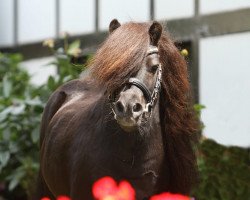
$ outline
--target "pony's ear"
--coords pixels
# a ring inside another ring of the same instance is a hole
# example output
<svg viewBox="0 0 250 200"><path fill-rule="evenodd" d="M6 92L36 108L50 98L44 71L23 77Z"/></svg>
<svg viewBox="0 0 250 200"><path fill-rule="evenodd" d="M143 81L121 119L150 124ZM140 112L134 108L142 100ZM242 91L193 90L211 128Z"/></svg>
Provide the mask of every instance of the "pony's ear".
<svg viewBox="0 0 250 200"><path fill-rule="evenodd" d="M155 21L154 21L150 27L148 32L150 37L150 44L154 46L158 46L157 45L162 33L162 25L159 23Z"/></svg>
<svg viewBox="0 0 250 200"><path fill-rule="evenodd" d="M110 23L109 28L109 32L110 34L115 30L121 26L121 25L118 21L117 19L113 19Z"/></svg>

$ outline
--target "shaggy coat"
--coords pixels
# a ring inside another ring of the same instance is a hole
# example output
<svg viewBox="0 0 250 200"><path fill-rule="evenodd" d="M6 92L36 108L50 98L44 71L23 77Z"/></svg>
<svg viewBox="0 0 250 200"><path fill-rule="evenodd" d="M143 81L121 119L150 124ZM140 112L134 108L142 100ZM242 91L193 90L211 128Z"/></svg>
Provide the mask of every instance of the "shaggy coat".
<svg viewBox="0 0 250 200"><path fill-rule="evenodd" d="M131 182L137 193L137 199L145 199L154 194L166 191L176 193L189 194L197 176L196 159L192 147L192 135L197 131L197 120L192 105L190 87L185 59L181 55L167 33L163 32L158 43L160 62L162 66L162 86L159 99L152 115L150 126L143 129L143 135L136 132L129 134L123 131L114 119L110 109L108 96L117 90L132 77L136 76L146 55L150 40L148 31L151 23L137 23L129 22L114 30L102 45L90 63L89 67L81 79L71 81L57 89L50 98L44 111L41 128L40 143L40 151L41 165L39 183L40 192L37 196L49 196L53 198L58 195L64 194L69 196L73 199L92 199L91 192L92 184L100 177L109 175L118 180L126 179ZM153 119L159 115L159 122Z"/></svg>

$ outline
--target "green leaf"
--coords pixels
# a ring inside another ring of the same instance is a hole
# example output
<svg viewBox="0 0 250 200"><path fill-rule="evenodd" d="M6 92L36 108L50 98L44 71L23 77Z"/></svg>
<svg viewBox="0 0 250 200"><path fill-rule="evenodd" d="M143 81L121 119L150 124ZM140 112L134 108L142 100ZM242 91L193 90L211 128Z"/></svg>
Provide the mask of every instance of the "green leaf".
<svg viewBox="0 0 250 200"><path fill-rule="evenodd" d="M76 40L70 44L67 52L69 55L73 55L75 50L75 49L80 48L80 43L81 45L80 40Z"/></svg>
<svg viewBox="0 0 250 200"><path fill-rule="evenodd" d="M5 119L6 121L6 119L8 115L8 113L9 115L11 111L11 107L9 107L5 108L1 113L0 111L0 122L3 122Z"/></svg>
<svg viewBox="0 0 250 200"><path fill-rule="evenodd" d="M10 153L14 153L13 154L18 152L19 150L18 143L14 142L15 141L10 141L9 145L9 149Z"/></svg>
<svg viewBox="0 0 250 200"><path fill-rule="evenodd" d="M10 128L9 129L8 127L4 129L3 132L3 139L7 141L11 138L10 137L11 133Z"/></svg>
<svg viewBox="0 0 250 200"><path fill-rule="evenodd" d="M20 180L18 179L12 179L10 182L8 187L9 191L13 191L11 190L15 189L15 187L19 184Z"/></svg>
<svg viewBox="0 0 250 200"><path fill-rule="evenodd" d="M72 76L71 75L67 75L69 76L65 76L63 79L63 82L67 82L72 79Z"/></svg>
<svg viewBox="0 0 250 200"><path fill-rule="evenodd" d="M19 184L22 178L24 178L25 174L25 172L22 166L18 168L11 174L11 175L7 177L8 181L9 179L10 181L8 189L11 191Z"/></svg>
<svg viewBox="0 0 250 200"><path fill-rule="evenodd" d="M54 90L55 88L56 82L55 84L55 79L51 76L49 76L48 81L48 87L50 90Z"/></svg>
<svg viewBox="0 0 250 200"><path fill-rule="evenodd" d="M3 79L3 95L6 99L7 98L10 96L12 88L12 84L10 80L9 80L7 76L4 76Z"/></svg>
<svg viewBox="0 0 250 200"><path fill-rule="evenodd" d="M34 129L33 130L31 133L31 136L33 143L37 143L39 139L39 134L40 130L39 132L40 128L39 126Z"/></svg>
<svg viewBox="0 0 250 200"><path fill-rule="evenodd" d="M10 59L11 61L12 59L12 62L18 63L22 61L23 60L23 56L21 54L17 53L13 54L8 54L8 55Z"/></svg>
<svg viewBox="0 0 250 200"><path fill-rule="evenodd" d="M204 109L207 107L201 104L195 104L194 107L195 110L199 113Z"/></svg>
<svg viewBox="0 0 250 200"><path fill-rule="evenodd" d="M10 158L10 153L7 151L3 152L0 152L0 163L2 167L6 166Z"/></svg>

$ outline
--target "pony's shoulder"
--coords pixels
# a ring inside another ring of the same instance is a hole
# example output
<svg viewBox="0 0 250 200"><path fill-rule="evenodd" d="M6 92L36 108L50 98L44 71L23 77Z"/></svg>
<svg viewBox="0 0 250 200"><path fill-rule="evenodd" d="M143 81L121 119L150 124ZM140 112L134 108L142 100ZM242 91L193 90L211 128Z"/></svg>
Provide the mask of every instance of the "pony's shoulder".
<svg viewBox="0 0 250 200"><path fill-rule="evenodd" d="M89 97L89 98L94 96L96 98L102 94L96 86L98 84L95 84L93 79L89 78L83 78L85 79L80 78L82 79L75 79L63 84L63 85L59 87L56 91L53 92L48 101L45 107L44 113L43 115L47 117L49 121L53 116L60 108L66 104L68 105L70 103L75 102L80 100L87 96Z"/></svg>
<svg viewBox="0 0 250 200"><path fill-rule="evenodd" d="M52 117L59 108L73 97L77 95L82 94L82 95L88 91L91 90L90 85L87 80L75 79L61 85L57 90L52 93L52 94L49 99L45 108L45 113L48 109L49 110L53 113L50 113L51 117Z"/></svg>
<svg viewBox="0 0 250 200"><path fill-rule="evenodd" d="M75 79L68 82L64 84L54 91L51 96L50 96L44 109L42 120L41 132L45 132L46 131L42 129L44 124L49 124L50 121L60 108L66 104L69 101L76 96L80 95L79 94L83 95L87 92L86 91L90 90L90 87L86 80Z"/></svg>
<svg viewBox="0 0 250 200"><path fill-rule="evenodd" d="M76 92L83 92L90 89L90 85L88 81L87 80L75 79L65 83L57 89L54 93L58 92L59 91L63 91L68 94L70 94Z"/></svg>

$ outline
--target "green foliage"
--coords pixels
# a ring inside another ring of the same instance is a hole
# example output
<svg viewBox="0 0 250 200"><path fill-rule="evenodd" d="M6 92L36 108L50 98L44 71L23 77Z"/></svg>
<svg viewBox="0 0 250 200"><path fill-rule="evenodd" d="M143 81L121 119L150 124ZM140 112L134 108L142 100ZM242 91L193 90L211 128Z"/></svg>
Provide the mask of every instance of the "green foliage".
<svg viewBox="0 0 250 200"><path fill-rule="evenodd" d="M25 89L25 87L29 81L29 77L28 73L23 70L20 69L18 65L21 60L22 60L22 56L19 54L11 54L5 55L0 53L0 80L1 80L0 84L1 96L7 98L13 95L16 97L22 95L22 94ZM14 83L18 83L18 84L16 84ZM21 84L19 84L19 83L23 83Z"/></svg>
<svg viewBox="0 0 250 200"><path fill-rule="evenodd" d="M50 76L48 79L47 83L47 87L51 92L64 83L75 78L79 77L79 75L85 68L87 61L90 59L91 55L84 55L82 54L82 50L80 48L81 45L80 40L76 40L69 44L68 45L68 40L67 35L65 35L64 42L64 48L61 47L57 49L54 49L54 44L52 45L50 44L55 42L50 40L47 43L45 40L45 46L49 47L51 51L54 55L56 59L54 62L47 64L52 64L56 66L58 75L57 77ZM83 56L85 59L76 65L73 61L77 60L82 58Z"/></svg>
<svg viewBox="0 0 250 200"><path fill-rule="evenodd" d="M248 199L250 196L250 167L249 169L250 160L249 149L246 149L238 147L228 147L218 144L212 140L205 139L199 144L198 151L198 165L200 173L200 183L194 192L194 198L201 200L225 200L244 199Z"/></svg>
<svg viewBox="0 0 250 200"><path fill-rule="evenodd" d="M197 153L197 161L199 172L200 178L199 183L193 192L194 199L203 200L225 200L244 199L248 199L250 196L250 154L249 149L246 149L238 147L229 147L221 145L210 139L205 139L201 134L201 138L199 144L195 146L195 150ZM205 106L200 104L195 104L194 108L199 118L201 117L201 113ZM201 120L201 131L205 126Z"/></svg>
<svg viewBox="0 0 250 200"><path fill-rule="evenodd" d="M39 136L39 126L41 115L44 105L37 94L39 92L29 83L30 78L27 72L19 67L19 63L23 60L21 54L0 54L0 67L1 71L0 76L0 180L5 182L4 183L7 188L6 182L8 185L8 189L11 191L19 185L29 192L31 184L34 178L38 168L38 148L37 144Z"/></svg>
<svg viewBox="0 0 250 200"><path fill-rule="evenodd" d="M200 104L195 104L194 107L195 110L198 115L199 119L201 116L201 111L206 108L204 105Z"/></svg>
<svg viewBox="0 0 250 200"><path fill-rule="evenodd" d="M205 126L201 119L201 114L202 110L206 108L204 105L200 104L195 104L194 107L194 109L198 117L199 120L199 124L200 122L199 127L200 131L202 131L205 127Z"/></svg>

